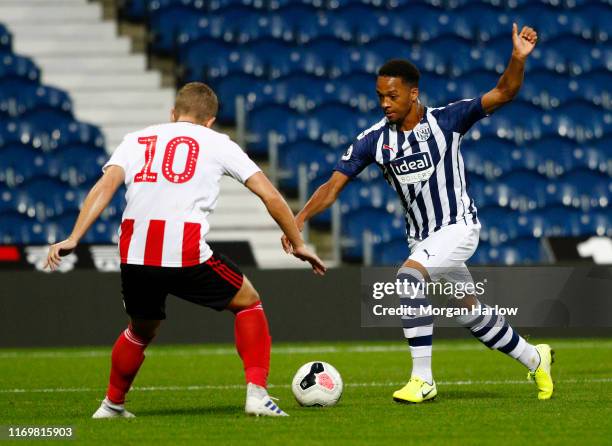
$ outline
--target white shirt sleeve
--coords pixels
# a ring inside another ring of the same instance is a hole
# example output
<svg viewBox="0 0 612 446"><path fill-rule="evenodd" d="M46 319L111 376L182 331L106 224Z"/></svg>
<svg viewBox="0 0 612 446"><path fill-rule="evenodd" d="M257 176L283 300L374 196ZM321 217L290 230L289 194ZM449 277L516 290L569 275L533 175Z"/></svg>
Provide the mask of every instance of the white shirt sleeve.
<svg viewBox="0 0 612 446"><path fill-rule="evenodd" d="M109 166L114 165L122 167L126 174L128 170L129 156L128 158L129 150L129 143L127 142L127 138L124 138L120 145L115 149L107 163L101 168L104 173Z"/></svg>
<svg viewBox="0 0 612 446"><path fill-rule="evenodd" d="M254 174L261 170L236 143L231 142L223 148L223 152L221 158L221 163L223 168L224 174L232 177L243 184Z"/></svg>

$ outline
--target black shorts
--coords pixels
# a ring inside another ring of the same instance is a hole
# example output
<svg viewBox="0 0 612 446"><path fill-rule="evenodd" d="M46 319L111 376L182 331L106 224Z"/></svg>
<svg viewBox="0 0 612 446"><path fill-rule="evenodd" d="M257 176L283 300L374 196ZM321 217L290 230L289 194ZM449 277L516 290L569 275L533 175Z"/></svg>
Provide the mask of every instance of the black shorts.
<svg viewBox="0 0 612 446"><path fill-rule="evenodd" d="M125 264L121 264L122 291L124 304L127 313L132 318L152 320L161 320L166 318L165 309L166 296L170 294L193 303L220 311L224 310L239 290L245 278L239 268L230 260L221 254L213 254L210 259L201 264L189 267L163 267Z"/></svg>

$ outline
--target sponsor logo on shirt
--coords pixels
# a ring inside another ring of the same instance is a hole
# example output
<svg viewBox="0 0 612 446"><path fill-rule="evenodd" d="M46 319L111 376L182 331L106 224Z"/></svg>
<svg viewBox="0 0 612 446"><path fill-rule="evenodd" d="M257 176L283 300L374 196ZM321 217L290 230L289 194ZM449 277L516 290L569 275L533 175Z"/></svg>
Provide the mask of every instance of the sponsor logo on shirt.
<svg viewBox="0 0 612 446"><path fill-rule="evenodd" d="M429 152L419 152L410 155L395 159L389 163L390 167L401 184L412 184L425 181L430 177L434 170L434 169Z"/></svg>

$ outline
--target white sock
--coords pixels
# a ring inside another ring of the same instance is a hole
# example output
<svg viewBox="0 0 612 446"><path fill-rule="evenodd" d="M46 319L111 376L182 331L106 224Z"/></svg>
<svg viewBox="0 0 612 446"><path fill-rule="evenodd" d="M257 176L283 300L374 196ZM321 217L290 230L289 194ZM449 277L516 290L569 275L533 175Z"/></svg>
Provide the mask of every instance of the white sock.
<svg viewBox="0 0 612 446"><path fill-rule="evenodd" d="M536 370L540 363L541 359L539 354L535 347L531 344L527 343L524 348L523 351L516 359L529 369L532 372Z"/></svg>
<svg viewBox="0 0 612 446"><path fill-rule="evenodd" d="M411 376L416 376L422 379L428 383L432 385L433 381L431 363L431 356L424 356L420 357L412 358L413 364Z"/></svg>
<svg viewBox="0 0 612 446"><path fill-rule="evenodd" d="M108 398L106 396L103 402L104 404L113 409L120 411L124 410L124 405L122 404L118 404L111 402Z"/></svg>
<svg viewBox="0 0 612 446"><path fill-rule="evenodd" d="M255 397L259 399L261 399L268 395L266 388L257 385L252 383L248 383L247 388L247 397Z"/></svg>

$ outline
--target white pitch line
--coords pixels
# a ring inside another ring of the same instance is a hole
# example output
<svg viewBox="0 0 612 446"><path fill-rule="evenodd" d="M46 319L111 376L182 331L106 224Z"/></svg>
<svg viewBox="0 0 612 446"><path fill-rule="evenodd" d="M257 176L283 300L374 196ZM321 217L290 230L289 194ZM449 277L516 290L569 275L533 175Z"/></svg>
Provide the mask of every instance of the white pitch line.
<svg viewBox="0 0 612 446"><path fill-rule="evenodd" d="M138 386L131 389L131 391L142 391L147 392L154 391L188 391L211 390L237 390L246 389L245 385L239 385L202 385L180 386ZM5 394L38 393L68 393L91 392L103 392L105 388L43 388L41 389L0 389L0 393ZM458 381L437 381L437 384L444 386L498 385L533 384L529 381L525 380L462 380ZM581 379L567 379L555 380L555 383L574 384L605 383L612 383L612 377L605 378ZM405 384L405 382L363 382L361 383L345 383L345 387L381 387L400 386ZM270 384L268 388L289 388L290 384Z"/></svg>
<svg viewBox="0 0 612 446"><path fill-rule="evenodd" d="M408 345L356 345L343 347L325 346L299 347L272 347L272 353L276 355L297 354L340 353L377 353L408 352ZM89 351L60 352L46 351L22 352L0 352L0 359L29 358L42 358L46 359L59 358L87 358L106 357L110 356L110 350L93 350ZM237 355L235 348L226 347L189 349L182 348L172 349L158 349L154 347L146 352L148 356L232 356ZM599 342L556 342L551 345L555 350L595 349L612 349L612 342L606 340ZM433 351L473 351L486 350L486 347L475 340L472 345L451 345L447 344L437 345L434 340Z"/></svg>

